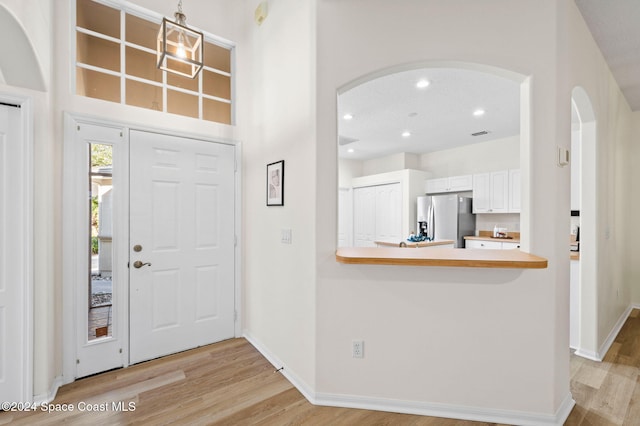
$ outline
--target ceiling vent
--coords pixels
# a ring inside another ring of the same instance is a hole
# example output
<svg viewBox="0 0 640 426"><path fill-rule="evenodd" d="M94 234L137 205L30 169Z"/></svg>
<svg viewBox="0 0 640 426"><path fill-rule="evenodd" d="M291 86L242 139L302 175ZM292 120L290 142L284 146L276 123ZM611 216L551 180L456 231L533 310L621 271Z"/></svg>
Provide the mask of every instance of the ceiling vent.
<svg viewBox="0 0 640 426"><path fill-rule="evenodd" d="M482 131L476 132L471 134L471 136L480 136L488 134L489 132L485 130L486 131Z"/></svg>
<svg viewBox="0 0 640 426"><path fill-rule="evenodd" d="M353 143L358 141L358 139L348 137L340 135L339 136L339 145L341 146Z"/></svg>

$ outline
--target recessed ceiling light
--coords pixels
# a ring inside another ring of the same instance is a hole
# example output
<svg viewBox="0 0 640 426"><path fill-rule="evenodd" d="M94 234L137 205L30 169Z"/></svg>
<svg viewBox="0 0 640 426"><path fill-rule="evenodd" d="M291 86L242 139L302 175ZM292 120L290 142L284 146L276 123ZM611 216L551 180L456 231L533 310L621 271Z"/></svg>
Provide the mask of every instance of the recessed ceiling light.
<svg viewBox="0 0 640 426"><path fill-rule="evenodd" d="M422 89L427 87L431 84L430 83L429 81L425 79L421 79L416 83L416 87L420 89Z"/></svg>
<svg viewBox="0 0 640 426"><path fill-rule="evenodd" d="M348 120L349 120L353 119L353 115L348 113L343 116L343 119Z"/></svg>
<svg viewBox="0 0 640 426"><path fill-rule="evenodd" d="M355 150L352 148L351 148L346 151L349 153L353 153Z"/></svg>
<svg viewBox="0 0 640 426"><path fill-rule="evenodd" d="M410 137L411 136L411 132L407 131L404 131L401 135L406 138L406 137Z"/></svg>
<svg viewBox="0 0 640 426"><path fill-rule="evenodd" d="M481 116L485 114L485 111L482 109L478 109L473 112L474 117L475 116Z"/></svg>

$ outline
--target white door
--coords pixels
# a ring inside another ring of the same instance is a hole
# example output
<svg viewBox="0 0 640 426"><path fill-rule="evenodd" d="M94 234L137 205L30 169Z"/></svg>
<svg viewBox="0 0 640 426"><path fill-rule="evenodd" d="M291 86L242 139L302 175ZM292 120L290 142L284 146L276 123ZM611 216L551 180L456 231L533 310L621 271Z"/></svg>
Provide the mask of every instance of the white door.
<svg viewBox="0 0 640 426"><path fill-rule="evenodd" d="M352 192L350 188L339 188L338 211L338 247L347 247L352 245L352 217L353 219L352 211L353 209Z"/></svg>
<svg viewBox="0 0 640 426"><path fill-rule="evenodd" d="M16 107L0 105L0 401L24 402L32 398L27 393L25 379L27 372L27 354L25 350L26 327L24 314L25 310L27 261L25 250L25 239L24 230L29 213L24 211L26 183L23 178L24 156L23 148L26 144L21 126L22 121L20 109Z"/></svg>
<svg viewBox="0 0 640 426"><path fill-rule="evenodd" d="M135 363L230 338L234 335L234 146L139 131L130 132L130 362Z"/></svg>
<svg viewBox="0 0 640 426"><path fill-rule="evenodd" d="M402 195L400 182L392 184L380 185L375 187L375 240L403 241L402 230Z"/></svg>
<svg viewBox="0 0 640 426"><path fill-rule="evenodd" d="M353 222L354 246L359 247L371 247L375 246L374 242L375 234L375 187L363 187L361 188L354 188L353 193Z"/></svg>

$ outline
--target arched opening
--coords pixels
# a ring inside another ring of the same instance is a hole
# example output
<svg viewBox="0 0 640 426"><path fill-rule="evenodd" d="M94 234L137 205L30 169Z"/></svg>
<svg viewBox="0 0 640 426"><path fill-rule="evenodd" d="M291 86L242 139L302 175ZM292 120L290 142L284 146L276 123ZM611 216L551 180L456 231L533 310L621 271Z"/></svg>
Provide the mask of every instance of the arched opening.
<svg viewBox="0 0 640 426"><path fill-rule="evenodd" d="M596 212L597 193L595 192L597 175L596 168L596 122L592 104L586 91L579 86L572 90L572 145L578 148L578 155L573 155L574 161L578 165L576 173L572 173L572 193L574 200L574 207L577 197L579 208L579 265L572 264L574 274L578 273L578 277L572 276L574 283L571 290L571 334L570 339L572 348L576 349L576 355L591 359L599 360L597 328L598 320L597 273L597 250L596 237L597 233Z"/></svg>
<svg viewBox="0 0 640 426"><path fill-rule="evenodd" d="M479 165L507 172L514 171L519 203L518 207L500 213L475 215L482 218L480 227L494 229L494 223L508 222L510 231L517 231L521 239L521 249L529 252L529 132L530 126L529 81L526 76L506 70L479 64L452 62L422 62L401 65L370 73L342 86L338 91L338 152L339 158L338 245L362 245L372 242L355 237L356 227L354 223L344 223L351 216L355 217L352 192L356 185L349 185L350 178L380 174L400 169L416 169L429 173L429 166L435 165L434 161L424 160L429 148L405 148L408 140L420 137L445 140L454 128L461 138L447 146L440 145L436 150L444 157L450 154L452 163L436 165L438 170L429 177L442 178L447 172L451 175L470 175L495 171L477 169ZM343 167L348 151L366 156L379 147L373 147L377 140L364 147L364 138L350 127L352 123L362 119L365 115L370 130L388 120L393 120L396 127L392 135L391 130L379 128L376 136L389 142L395 138L393 149L388 147L380 148L378 157L361 157L370 162L361 167ZM425 195L424 185L415 184L410 176L404 178L403 211L399 213L402 217L401 236L406 237L418 228L415 195ZM509 161L498 158L504 151L492 156L487 151L480 152L488 159L466 156L466 169L462 160L456 165L455 150L506 139L516 143L507 147ZM431 102L428 95L416 102L412 96L420 87L415 85L421 74L434 76L432 85L422 92L435 94L441 84L452 84L442 91L449 97L445 102L441 97L437 108L421 110L423 103ZM418 120L439 122L443 126L448 126L447 130L427 128L421 133L408 131ZM435 114L439 108L444 115L462 117L455 102L466 109L468 116L453 124ZM360 112L347 110L347 98ZM392 166L385 167L378 161L375 166L369 166L380 158ZM472 117L473 113L486 105L486 111ZM478 92L479 96L475 100L468 94ZM362 185L373 186L373 181L365 181ZM357 100L352 99L354 92L359 92ZM469 187L461 191L472 195ZM406 187L417 188L408 194ZM509 124L493 120L507 121L507 115ZM362 88L371 86L368 92ZM507 129L498 131L498 126ZM479 132L480 137L471 135ZM367 220L372 215L364 215Z"/></svg>
<svg viewBox="0 0 640 426"><path fill-rule="evenodd" d="M7 85L20 87L40 91L46 91L46 87L41 67L36 54L28 36L19 22L4 6L0 5L0 39L11 42L4 42L0 44L0 81L4 80Z"/></svg>

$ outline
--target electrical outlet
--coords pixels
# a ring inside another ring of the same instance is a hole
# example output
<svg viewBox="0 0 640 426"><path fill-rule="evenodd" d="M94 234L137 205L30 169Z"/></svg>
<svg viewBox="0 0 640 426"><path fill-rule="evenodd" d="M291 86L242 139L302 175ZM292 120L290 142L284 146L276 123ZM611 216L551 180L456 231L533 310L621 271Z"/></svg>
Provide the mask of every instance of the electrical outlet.
<svg viewBox="0 0 640 426"><path fill-rule="evenodd" d="M353 341L352 342L352 357L355 358L364 358L364 341L360 340L355 340Z"/></svg>

